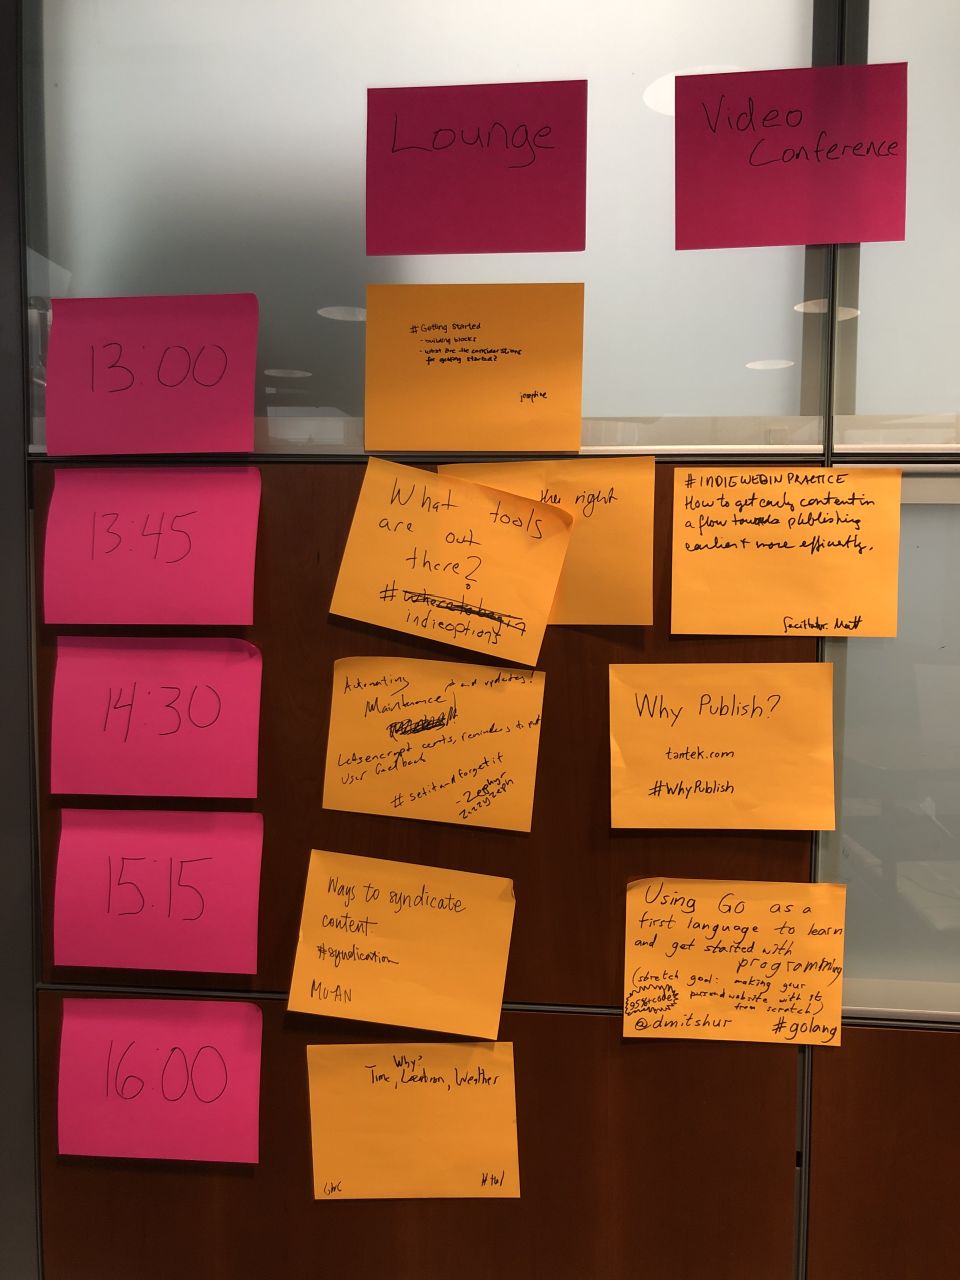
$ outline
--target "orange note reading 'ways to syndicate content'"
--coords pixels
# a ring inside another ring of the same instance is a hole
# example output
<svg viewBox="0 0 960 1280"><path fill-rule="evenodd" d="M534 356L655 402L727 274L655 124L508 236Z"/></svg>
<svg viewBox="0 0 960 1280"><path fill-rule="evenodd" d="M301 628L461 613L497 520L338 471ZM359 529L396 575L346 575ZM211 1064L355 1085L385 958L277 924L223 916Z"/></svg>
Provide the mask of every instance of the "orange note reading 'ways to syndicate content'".
<svg viewBox="0 0 960 1280"><path fill-rule="evenodd" d="M858 636L892 636L896 635L900 506L900 471L886 469L800 468L680 468L674 474L672 625L673 633Z"/></svg>
<svg viewBox="0 0 960 1280"><path fill-rule="evenodd" d="M370 285L367 291L365 446L368 451L578 451L581 441L583 284Z"/></svg>
<svg viewBox="0 0 960 1280"><path fill-rule="evenodd" d="M619 664L610 666L611 799L613 828L831 829L835 828L832 732L832 664Z"/></svg>
<svg viewBox="0 0 960 1280"><path fill-rule="evenodd" d="M315 1199L406 1198L518 1198L520 1194L517 1140L513 1045L504 1043L399 1043L315 1045L307 1046Z"/></svg>
<svg viewBox="0 0 960 1280"><path fill-rule="evenodd" d="M627 889L623 1031L626 1038L680 1038L839 1046L841 1034L845 885L650 878L631 882Z"/></svg>
<svg viewBox="0 0 960 1280"><path fill-rule="evenodd" d="M570 537L572 517L560 508L434 473L371 459L368 463L330 607L332 613L530 666L536 663Z"/></svg>
<svg viewBox="0 0 960 1280"><path fill-rule="evenodd" d="M510 879L316 850L312 851L288 1006L289 1010L493 1039L497 1037L514 910L513 886Z"/></svg>
<svg viewBox="0 0 960 1280"><path fill-rule="evenodd" d="M543 673L448 662L390 658L347 658L335 662L323 800L326 808L514 830L530 831L544 687Z"/></svg>

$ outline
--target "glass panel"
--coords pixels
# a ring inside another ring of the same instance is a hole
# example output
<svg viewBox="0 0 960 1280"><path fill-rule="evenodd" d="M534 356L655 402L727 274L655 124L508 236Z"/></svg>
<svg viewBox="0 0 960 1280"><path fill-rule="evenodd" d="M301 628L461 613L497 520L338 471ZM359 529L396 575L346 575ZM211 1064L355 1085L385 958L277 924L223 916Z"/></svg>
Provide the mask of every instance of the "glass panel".
<svg viewBox="0 0 960 1280"><path fill-rule="evenodd" d="M262 303L257 405L260 447L270 450L354 452L361 437L365 287L368 282L585 281L584 394L586 447L634 449L656 445L817 449L820 439L819 316L794 307L824 292L817 279L818 252L796 247L676 253L673 247L673 72L809 65L813 0L609 0L594 9L578 0L489 0L478 13L428 0L286 0L281 6L266 0L27 0L27 134L29 278L37 418L42 419L43 352L49 294L94 295L254 290ZM367 258L364 251L365 90L368 86L578 78L589 79L588 248L584 254L503 255Z"/></svg>

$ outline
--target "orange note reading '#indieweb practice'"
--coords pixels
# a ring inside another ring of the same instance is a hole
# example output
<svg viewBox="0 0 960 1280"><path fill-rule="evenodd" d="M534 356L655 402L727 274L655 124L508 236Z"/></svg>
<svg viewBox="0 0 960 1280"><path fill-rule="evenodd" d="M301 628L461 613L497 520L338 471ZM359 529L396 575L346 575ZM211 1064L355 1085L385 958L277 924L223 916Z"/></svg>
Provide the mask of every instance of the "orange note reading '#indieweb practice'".
<svg viewBox="0 0 960 1280"><path fill-rule="evenodd" d="M553 625L646 625L652 622L652 561L655 464L653 458L587 458L495 463L451 464L438 467L439 475L452 475L564 508L575 518L570 543L549 621Z"/></svg>
<svg viewBox="0 0 960 1280"><path fill-rule="evenodd" d="M307 1046L315 1199L444 1198L516 1198L520 1197L513 1050L511 1042L455 1044L401 1043L311 1045Z"/></svg>
<svg viewBox="0 0 960 1280"><path fill-rule="evenodd" d="M733 468L677 467L674 480L672 632L688 634L754 634L892 637L896 635L900 514L900 472L895 470L803 467Z"/></svg>
<svg viewBox="0 0 960 1280"><path fill-rule="evenodd" d="M367 291L365 446L368 451L578 451L581 439L581 403L583 284L528 284L410 285L370 285Z"/></svg>
<svg viewBox="0 0 960 1280"><path fill-rule="evenodd" d="M573 518L561 508L453 478L370 458L366 470L330 607L331 612L405 633L532 666L536 663L568 546Z"/></svg>
<svg viewBox="0 0 960 1280"><path fill-rule="evenodd" d="M832 664L807 663L723 663L610 665L610 717L612 826L618 828L831 829L835 828L832 729Z"/></svg>
<svg viewBox="0 0 960 1280"><path fill-rule="evenodd" d="M650 878L631 882L627 889L623 1036L630 1038L678 1038L840 1046L841 1028L845 885Z"/></svg>
<svg viewBox="0 0 960 1280"><path fill-rule="evenodd" d="M494 1039L497 1035L514 910L513 884L504 878L337 853L312 850L288 1006L289 1010Z"/></svg>

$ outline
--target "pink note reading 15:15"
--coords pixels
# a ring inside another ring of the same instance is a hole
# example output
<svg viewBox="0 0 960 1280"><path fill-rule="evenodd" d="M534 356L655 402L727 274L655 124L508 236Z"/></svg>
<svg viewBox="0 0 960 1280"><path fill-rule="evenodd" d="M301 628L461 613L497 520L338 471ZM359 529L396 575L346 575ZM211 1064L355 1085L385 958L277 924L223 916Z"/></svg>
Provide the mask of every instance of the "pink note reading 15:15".
<svg viewBox="0 0 960 1280"><path fill-rule="evenodd" d="M58 1152L67 1155L257 1163L259 1156L259 1108L262 1018L260 1008L247 1002L190 1000L92 999L66 998L63 1003L58 1096Z"/></svg>
<svg viewBox="0 0 960 1280"><path fill-rule="evenodd" d="M258 739L262 657L253 645L237 639L110 639L70 637L58 639L53 696L51 747L51 790L57 793L177 796L256 797L257 791Z"/></svg>
<svg viewBox="0 0 960 1280"><path fill-rule="evenodd" d="M253 585L261 486L259 469L144 468L58 468L47 521L43 573L44 620L48 623L247 625L253 621Z"/></svg>
<svg viewBox="0 0 960 1280"><path fill-rule="evenodd" d="M226 294L84 299L53 299L47 368L46 407L47 450L50 455L248 452L252 449L258 304L254 294Z"/></svg>
<svg viewBox="0 0 960 1280"><path fill-rule="evenodd" d="M159 812L64 809L56 870L54 921L54 963L58 965L244 973L256 973L260 868L263 831L262 815L254 813Z"/></svg>

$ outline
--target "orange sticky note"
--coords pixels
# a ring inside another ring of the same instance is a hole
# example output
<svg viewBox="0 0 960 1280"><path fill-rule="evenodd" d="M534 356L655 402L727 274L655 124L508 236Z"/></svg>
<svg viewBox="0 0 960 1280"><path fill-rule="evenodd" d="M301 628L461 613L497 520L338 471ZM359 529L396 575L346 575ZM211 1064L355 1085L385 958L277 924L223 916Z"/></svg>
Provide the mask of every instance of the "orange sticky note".
<svg viewBox="0 0 960 1280"><path fill-rule="evenodd" d="M511 1042L443 1044L344 1044L307 1046L315 1199L445 1198L516 1198L520 1196L513 1049Z"/></svg>
<svg viewBox="0 0 960 1280"><path fill-rule="evenodd" d="M578 451L581 443L583 284L370 285L367 290L365 440L366 450L421 451Z"/></svg>
<svg viewBox="0 0 960 1280"><path fill-rule="evenodd" d="M727 664L651 664L610 665L611 826L637 828L830 829L835 828L832 723L832 664L731 663Z"/></svg>
<svg viewBox="0 0 960 1280"><path fill-rule="evenodd" d="M332 613L532 666L536 663L569 541L573 517L560 508L430 472L369 459L330 607Z"/></svg>
<svg viewBox="0 0 960 1280"><path fill-rule="evenodd" d="M544 687L544 673L447 662L389 658L346 658L335 662L323 800L325 808L523 831L530 831Z"/></svg>
<svg viewBox="0 0 960 1280"><path fill-rule="evenodd" d="M623 1035L628 1038L668 1038L751 1041L783 1044L840 1045L841 1031L845 885L650 878L631 882L627 889Z"/></svg>
<svg viewBox="0 0 960 1280"><path fill-rule="evenodd" d="M514 910L513 881L504 878L337 853L312 850L288 1006L289 1010L493 1039L497 1037Z"/></svg>
<svg viewBox="0 0 960 1280"><path fill-rule="evenodd" d="M672 626L673 633L880 636L896 636L900 510L900 471L891 469L810 467L746 468L677 467L674 484Z"/></svg>
<svg viewBox="0 0 960 1280"><path fill-rule="evenodd" d="M574 519L570 542L548 623L558 625L644 625L652 623L652 559L655 465L653 457L564 459L506 463L452 464L438 467L440 476L451 475L528 497L569 511Z"/></svg>

